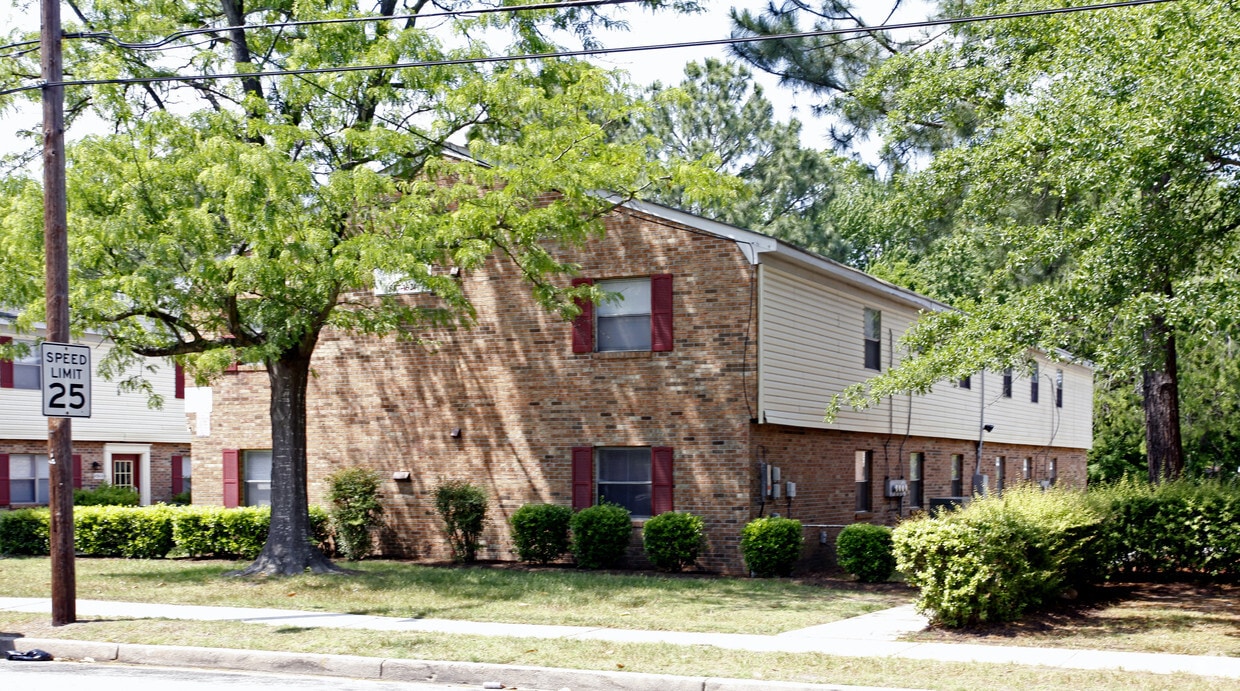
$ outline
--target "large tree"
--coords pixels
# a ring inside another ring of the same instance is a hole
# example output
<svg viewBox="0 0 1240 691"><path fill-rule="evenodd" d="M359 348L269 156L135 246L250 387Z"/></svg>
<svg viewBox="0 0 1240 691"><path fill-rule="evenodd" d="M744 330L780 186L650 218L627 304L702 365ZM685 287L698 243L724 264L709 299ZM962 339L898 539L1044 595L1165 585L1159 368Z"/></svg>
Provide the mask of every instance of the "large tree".
<svg viewBox="0 0 1240 691"><path fill-rule="evenodd" d="M1029 347L1056 354L1062 347L1088 358L1113 375L1133 375L1140 380L1150 479L1177 475L1183 466L1178 403L1178 342L1186 333L1235 331L1237 229L1240 225L1240 84L1233 76L1240 19L1228 3L1187 0L1171 4L960 24L938 41L872 62L866 74L849 85L843 98L877 117L874 124L890 143L915 143L923 157L895 177L903 210L925 221L948 220L938 226L942 249L967 249L954 257L986 268L967 283L974 294L954 301L964 311L925 318L908 338L917 357L846 396L855 404L903 390L923 391L940 379L1020 363ZM1051 6L1043 2L952 1L939 5L945 15L976 16Z"/></svg>
<svg viewBox="0 0 1240 691"><path fill-rule="evenodd" d="M656 82L645 90L651 108L634 114L628 129L620 135L628 139L646 139L652 143L651 155L667 159L710 160L718 172L736 176L741 184L735 196L707 201L677 187L656 193L654 200L724 222L772 235L833 258L846 259L849 248L836 233L827 210L832 199L835 180L834 165L846 165L824 152L801 146L799 122L794 119L784 122L776 121L773 106L745 67L709 58L702 63L689 63L685 68L685 79L675 87Z"/></svg>
<svg viewBox="0 0 1240 691"><path fill-rule="evenodd" d="M73 79L103 82L70 88L70 103L101 116L113 133L87 137L70 149L68 169L72 323L76 329L95 329L115 345L100 367L115 375L145 358L173 358L205 380L235 361L262 365L268 373L273 456L271 532L262 553L245 573L283 574L336 570L310 543L306 483L306 390L314 348L323 329L410 335L429 324L469 324L472 308L450 269L469 272L496 254L518 266L542 304L571 315L574 296L600 296L566 289L554 277L575 270L557 258L553 247L581 242L602 229L601 217L614 207L597 190L633 199L659 184L691 185L710 178L686 163L648 164L641 144L609 144L609 131L635 108L614 76L572 61L478 63L492 51L524 53L552 51L555 30L587 39L606 9L576 7L461 15L451 10L487 8L476 3L381 0L372 6L345 0L276 1L247 8L240 0L179 0L151 5L121 0L96 0L72 5L87 38L67 42L66 66ZM42 318L40 194L35 182L17 176L5 181L0 207L0 294L5 304L23 309L18 326L30 328ZM417 282L434 295L413 300L369 295L377 279ZM444 151L449 137L471 135L470 156ZM510 36L510 45L493 50L475 36ZM350 17L371 17L354 23L319 22ZM370 69L409 61L435 64ZM225 72L241 78L195 79ZM343 66L368 67L350 72L329 71Z"/></svg>

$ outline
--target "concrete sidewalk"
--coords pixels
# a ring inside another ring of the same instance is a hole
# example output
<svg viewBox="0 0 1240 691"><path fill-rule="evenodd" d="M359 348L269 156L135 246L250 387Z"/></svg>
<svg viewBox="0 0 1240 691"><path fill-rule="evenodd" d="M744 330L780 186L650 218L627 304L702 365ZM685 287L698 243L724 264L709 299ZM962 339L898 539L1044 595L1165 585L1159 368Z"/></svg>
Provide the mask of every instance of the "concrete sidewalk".
<svg viewBox="0 0 1240 691"><path fill-rule="evenodd" d="M291 610L152 604L77 600L77 614L86 617L150 618L228 621L277 626L341 628L554 639L595 640L617 642L651 642L684 645L708 645L726 649L771 652L811 653L860 657L886 657L957 662L977 662L1033 665L1077 669L1108 669L1162 673L1182 673L1240 679L1240 658L1051 648L903 642L898 637L924 628L927 622L908 605L819 626L770 635L634 630L587 627L491 623L436 619L416 619ZM50 613L51 604L48 598L0 598L0 611Z"/></svg>

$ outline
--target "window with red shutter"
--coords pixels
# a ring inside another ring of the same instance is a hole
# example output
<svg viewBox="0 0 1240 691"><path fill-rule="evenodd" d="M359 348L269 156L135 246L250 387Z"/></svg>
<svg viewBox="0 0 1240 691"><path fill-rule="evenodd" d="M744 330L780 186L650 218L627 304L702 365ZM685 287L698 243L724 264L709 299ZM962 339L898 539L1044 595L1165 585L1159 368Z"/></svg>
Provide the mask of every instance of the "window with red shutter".
<svg viewBox="0 0 1240 691"><path fill-rule="evenodd" d="M673 497L673 449L669 447L653 447L652 452L652 484L651 488L652 500L651 515L657 515L674 510Z"/></svg>
<svg viewBox="0 0 1240 691"><path fill-rule="evenodd" d="M234 508L240 506L239 467L239 449L224 449L222 453L223 465L222 469L223 485L223 503L226 508Z"/></svg>
<svg viewBox="0 0 1240 691"><path fill-rule="evenodd" d="M14 364L12 360L0 359L0 388L14 388ZM0 336L0 345L10 343L12 339L6 336ZM7 474L7 466L5 471ZM7 504L7 500L3 503Z"/></svg>
<svg viewBox="0 0 1240 691"><path fill-rule="evenodd" d="M665 352L673 350L674 342L673 317L673 278L671 274L656 274L651 277L651 350L655 352Z"/></svg>
<svg viewBox="0 0 1240 691"><path fill-rule="evenodd" d="M9 454L0 454L0 506L8 506L10 503L10 477Z"/></svg>
<svg viewBox="0 0 1240 691"><path fill-rule="evenodd" d="M183 368L180 364L176 364L174 368L174 397L178 399L185 399L185 373Z"/></svg>
<svg viewBox="0 0 1240 691"><path fill-rule="evenodd" d="M594 502L593 455L593 447L573 447L571 461L572 485L572 506L575 511L592 506Z"/></svg>
<svg viewBox="0 0 1240 691"><path fill-rule="evenodd" d="M574 320L572 330L572 349L574 353L589 353L595 350L594 329L594 305L590 300L579 299L575 302L580 309L580 313ZM592 279L586 278L573 278L572 286L589 285L593 283Z"/></svg>
<svg viewBox="0 0 1240 691"><path fill-rule="evenodd" d="M81 489L83 485L83 479L82 456L78 454L72 454L73 474L73 487L76 489Z"/></svg>
<svg viewBox="0 0 1240 691"><path fill-rule="evenodd" d="M170 463L171 467L171 492L174 496L183 492L183 470L182 465L183 457L180 455L172 455Z"/></svg>

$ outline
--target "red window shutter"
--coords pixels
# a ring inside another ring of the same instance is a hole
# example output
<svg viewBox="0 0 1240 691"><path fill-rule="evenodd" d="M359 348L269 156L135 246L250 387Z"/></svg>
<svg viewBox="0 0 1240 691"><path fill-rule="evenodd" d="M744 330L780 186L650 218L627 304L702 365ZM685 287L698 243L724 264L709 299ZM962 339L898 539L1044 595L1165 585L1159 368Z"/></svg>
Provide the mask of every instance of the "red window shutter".
<svg viewBox="0 0 1240 691"><path fill-rule="evenodd" d="M180 455L171 455L171 491L173 495L183 492L182 462L184 458Z"/></svg>
<svg viewBox="0 0 1240 691"><path fill-rule="evenodd" d="M8 506L10 503L10 479L9 454L0 454L0 506Z"/></svg>
<svg viewBox="0 0 1240 691"><path fill-rule="evenodd" d="M239 449L223 449L223 503L226 508L234 508L240 506L239 467Z"/></svg>
<svg viewBox="0 0 1240 691"><path fill-rule="evenodd" d="M572 452L572 509L577 510L587 508L593 505L593 447L573 447Z"/></svg>
<svg viewBox="0 0 1240 691"><path fill-rule="evenodd" d="M178 399L185 399L185 373L183 368L180 364L176 364L174 370L174 397Z"/></svg>
<svg viewBox="0 0 1240 691"><path fill-rule="evenodd" d="M579 299L575 302L581 311L573 321L572 334L572 353L588 353L593 352L595 347L594 338L594 306L591 301ZM587 278L575 278L571 281L573 286L585 285L592 285L594 280Z"/></svg>
<svg viewBox="0 0 1240 691"><path fill-rule="evenodd" d="M13 362L9 360L0 359L0 388L13 388L14 384L14 373ZM10 337L0 336L0 345L8 343L12 340ZM6 482L5 497L7 501L7 483ZM7 464L5 471L7 477Z"/></svg>
<svg viewBox="0 0 1240 691"><path fill-rule="evenodd" d="M77 454L73 454L72 459L73 487L76 489L81 489L83 485L82 455Z"/></svg>
<svg viewBox="0 0 1240 691"><path fill-rule="evenodd" d="M674 344L673 315L673 276L669 274L656 274L651 277L651 304L652 352L672 351Z"/></svg>
<svg viewBox="0 0 1240 691"><path fill-rule="evenodd" d="M652 514L657 515L673 510L673 449L669 447L653 447L652 452Z"/></svg>

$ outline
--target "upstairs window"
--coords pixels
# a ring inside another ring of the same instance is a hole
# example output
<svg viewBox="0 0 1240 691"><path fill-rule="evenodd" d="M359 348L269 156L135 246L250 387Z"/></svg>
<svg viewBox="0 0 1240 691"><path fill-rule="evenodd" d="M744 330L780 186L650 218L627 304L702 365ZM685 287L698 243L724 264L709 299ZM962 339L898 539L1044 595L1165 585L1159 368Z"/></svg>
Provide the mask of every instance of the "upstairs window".
<svg viewBox="0 0 1240 691"><path fill-rule="evenodd" d="M1063 397L1064 379L1063 370L1059 369L1056 374L1056 407L1063 408Z"/></svg>
<svg viewBox="0 0 1240 691"><path fill-rule="evenodd" d="M41 368L37 349L31 344L27 344L30 348L28 355L12 360L0 360L0 388L7 388L37 390L41 389ZM8 343L12 340L7 337L0 337L0 344Z"/></svg>
<svg viewBox="0 0 1240 691"><path fill-rule="evenodd" d="M881 311L863 307L864 366L868 369L881 370Z"/></svg>
<svg viewBox="0 0 1240 691"><path fill-rule="evenodd" d="M964 389L971 389L971 376L967 376L959 380L958 384L959 388Z"/></svg>
<svg viewBox="0 0 1240 691"><path fill-rule="evenodd" d="M1030 401L1033 403L1039 403L1039 371L1037 363L1033 363L1030 381Z"/></svg>
<svg viewBox="0 0 1240 691"><path fill-rule="evenodd" d="M1012 398L1013 373L1011 368L1006 368L1003 373L1002 386L1002 396L1005 398Z"/></svg>
<svg viewBox="0 0 1240 691"><path fill-rule="evenodd" d="M674 339L673 322L673 287L671 274L656 274L645 278L612 279L596 281L583 278L574 279L573 285L595 284L610 296L596 305L585 300L577 302L581 310L573 325L573 353L641 351L664 352L673 350Z"/></svg>

